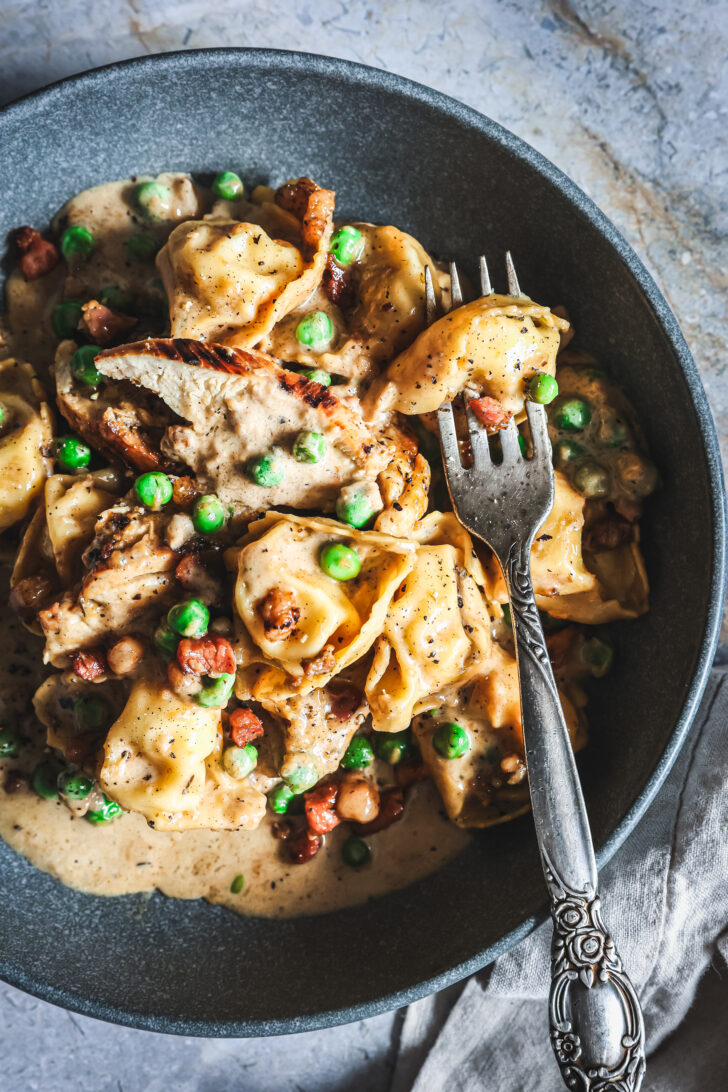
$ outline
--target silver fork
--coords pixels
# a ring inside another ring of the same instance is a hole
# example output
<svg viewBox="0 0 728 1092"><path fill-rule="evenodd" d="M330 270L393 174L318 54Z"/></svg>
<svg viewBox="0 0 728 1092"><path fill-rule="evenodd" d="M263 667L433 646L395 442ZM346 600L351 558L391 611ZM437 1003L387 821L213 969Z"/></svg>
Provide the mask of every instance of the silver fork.
<svg viewBox="0 0 728 1092"><path fill-rule="evenodd" d="M503 460L497 465L492 461L488 435L468 406L467 417L473 467L465 468L461 462L452 405L446 402L438 411L440 440L448 487L457 518L468 530L490 546L502 568L509 599L520 681L524 743L534 821L554 926L549 1014L552 1045L566 1085L581 1092L637 1092L644 1076L644 1024L638 999L601 917L593 846L578 774L534 596L530 573L530 553L534 536L553 506L554 480L546 412L542 405L526 402L533 452L528 459L519 450L518 431L513 419L499 434ZM437 319L437 305L429 266L425 271L427 324ZM505 256L509 296L522 296L510 252ZM463 303L457 269L451 262L451 307ZM482 295L492 293L486 260L479 258Z"/></svg>

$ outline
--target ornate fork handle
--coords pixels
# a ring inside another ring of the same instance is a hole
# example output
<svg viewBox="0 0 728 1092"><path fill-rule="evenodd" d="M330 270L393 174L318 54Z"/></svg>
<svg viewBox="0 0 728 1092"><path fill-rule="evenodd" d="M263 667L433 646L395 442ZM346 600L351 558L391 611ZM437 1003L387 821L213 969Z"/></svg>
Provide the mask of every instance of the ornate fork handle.
<svg viewBox="0 0 728 1092"><path fill-rule="evenodd" d="M536 832L548 889L554 928L549 1009L552 1043L566 1086L579 1092L637 1092L644 1076L644 1026L639 1001L601 918L596 868L590 831L576 766L544 638L530 576L530 542L512 543L503 555L497 550L508 590L520 679L524 740Z"/></svg>

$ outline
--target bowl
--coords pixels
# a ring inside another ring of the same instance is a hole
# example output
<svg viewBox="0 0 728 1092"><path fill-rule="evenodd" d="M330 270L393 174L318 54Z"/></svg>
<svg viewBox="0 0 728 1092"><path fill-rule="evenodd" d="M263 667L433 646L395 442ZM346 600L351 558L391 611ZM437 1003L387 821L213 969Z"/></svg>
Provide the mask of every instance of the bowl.
<svg viewBox="0 0 728 1092"><path fill-rule="evenodd" d="M231 49L173 53L110 66L61 82L11 105L0 116L0 234L26 222L42 228L66 198L95 182L164 169L207 173L239 163L249 184L307 174L337 191L337 215L393 223L412 233L437 257L455 258L471 270L481 248L495 265L510 247L527 293L549 304L566 303L582 342L611 367L636 407L664 484L646 508L644 548L652 586L652 610L640 620L616 628L617 666L590 708L591 742L580 763L600 865L617 849L652 799L685 738L704 686L718 634L725 566L724 494L716 437L702 386L674 316L636 255L583 192L529 146L482 115L437 92L384 72L336 59L277 51ZM287 1033L359 1019L412 1001L483 967L527 935L545 914L545 894L530 817L477 835L463 853L434 875L365 906L315 917L286 920L243 918L205 903L133 896L104 900L65 887L0 844L0 977L26 991L90 1016L161 1032L213 1037Z"/></svg>

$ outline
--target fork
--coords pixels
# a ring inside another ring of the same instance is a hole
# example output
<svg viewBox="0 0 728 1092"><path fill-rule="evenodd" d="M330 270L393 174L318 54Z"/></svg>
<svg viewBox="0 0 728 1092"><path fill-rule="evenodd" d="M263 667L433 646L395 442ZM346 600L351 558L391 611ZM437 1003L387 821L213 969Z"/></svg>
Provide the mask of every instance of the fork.
<svg viewBox="0 0 728 1092"><path fill-rule="evenodd" d="M458 520L492 549L502 569L508 594L519 675L524 743L534 821L553 923L549 1016L552 1045L566 1086L579 1092L638 1092L645 1070L643 1019L638 999L601 916L594 851L580 783L537 608L530 575L530 552L535 534L553 507L554 479L546 412L542 405L526 401L526 412L531 434L532 456L522 455L515 420L499 432L503 461L494 464L487 433L468 406L466 412L473 466L462 466L452 404L447 402L438 409L439 435L449 494ZM430 267L425 268L426 312L428 326L439 316ZM450 263L451 309L463 304L456 263ZM522 297L510 252L506 254L506 266L509 296ZM481 295L491 295L492 289L485 257L480 258Z"/></svg>

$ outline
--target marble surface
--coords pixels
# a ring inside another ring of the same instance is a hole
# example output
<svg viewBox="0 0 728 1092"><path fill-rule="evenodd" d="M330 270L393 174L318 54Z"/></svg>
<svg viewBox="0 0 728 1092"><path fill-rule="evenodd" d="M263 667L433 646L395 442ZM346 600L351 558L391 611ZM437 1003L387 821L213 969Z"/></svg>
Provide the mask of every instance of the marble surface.
<svg viewBox="0 0 728 1092"><path fill-rule="evenodd" d="M53 80L109 61L172 49L230 45L285 48L336 55L384 68L426 83L480 109L534 145L585 189L622 231L650 269L677 314L705 383L724 451L728 455L727 293L728 247L728 5L709 0L648 2L644 0L388 0L218 0L211 6L192 0L96 0L93 6L74 0L0 0L0 103ZM70 1014L0 985L0 1026L3 1030L2 1087L10 1092L50 1088L70 1092L81 1082L93 1092L217 1092L229 1088L254 1092L333 1092L355 1087L361 1091L386 1089L396 1047L397 1019L395 1013L344 1028L274 1040L226 1041L178 1039L113 1027Z"/></svg>

